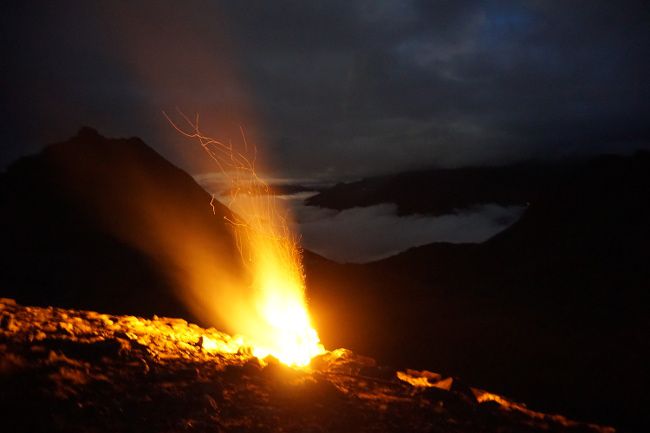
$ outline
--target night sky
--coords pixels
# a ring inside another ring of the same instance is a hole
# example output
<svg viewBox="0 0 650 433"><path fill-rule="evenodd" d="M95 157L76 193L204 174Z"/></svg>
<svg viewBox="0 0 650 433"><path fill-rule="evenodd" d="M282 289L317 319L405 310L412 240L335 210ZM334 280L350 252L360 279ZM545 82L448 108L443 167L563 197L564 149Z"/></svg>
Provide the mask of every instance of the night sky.
<svg viewBox="0 0 650 433"><path fill-rule="evenodd" d="M343 178L423 167L506 163L517 160L563 157L584 153L627 152L650 143L650 9L646 1L533 1L507 2L439 1L317 1L260 1L16 2L2 3L2 116L0 165L4 167L19 156L33 152L46 143L68 138L82 125L91 125L107 136L138 136L194 175L214 169L201 152L172 132L161 111L200 112L206 132L223 138L231 136L241 123L280 176Z"/></svg>
<svg viewBox="0 0 650 433"><path fill-rule="evenodd" d="M326 347L346 347L388 365L430 369L455 377L448 401L436 388L412 394L436 404L435 417L448 412L460 430L466 415L493 429L511 430L474 403L468 384L528 402L529 408L648 432L650 239L650 154L650 127L650 0L375 0L2 0L0 4L0 223L0 294L26 305L66 306L103 312L180 317L177 293L191 285L189 308L231 321L241 319L251 331L266 312L250 292L275 301L289 299L292 327L300 272L305 274L309 306ZM74 383L85 388L64 404L38 401L40 376L29 376L30 348L19 342L0 371L0 409L24 425L50 419L65 432L65 419L96 423L123 406L76 399L94 393L107 403L112 395L89 374L115 350L108 340L79 351L89 369ZM180 123L183 115L200 115L202 132L218 139L240 141L241 130L258 149L257 174L274 187L284 181L274 201L260 200L259 213L233 207L234 217L209 198L231 204L224 187L244 198L262 188L247 175L230 183L196 140L189 140L171 126L165 113ZM272 418L308 413L312 404L289 397L274 362L264 377L283 400L268 407L254 403ZM134 141L102 140L86 129L77 141L7 170L13 161L74 136L85 125L108 137L138 137L193 178L189 178ZM280 259L240 247L249 238L266 247L288 236L302 252L303 265L266 276L267 269L301 255L283 245ZM348 429L368 417L341 412L335 385L304 382L333 406L324 408ZM218 409L202 387L196 397L212 405L201 412L220 428L262 426L255 421L231 423L209 414L248 413ZM383 391L388 370L358 359L364 382ZM56 356L38 369L69 383L64 356ZM168 411L185 430L204 426L182 411L194 400ZM137 389L149 386L153 376L167 378L166 366L152 364L152 373L132 382ZM385 409L394 403L411 413L400 396L380 413L388 429L395 426ZM49 337L34 347L61 354ZM119 413L153 420L131 405ZM13 315L9 309L0 326L12 333ZM356 370L356 360L345 354L340 368ZM170 399L166 390L163 400L146 400L146 412ZM232 395L231 376L215 392ZM207 382L193 373L187 377L203 387ZM365 408L380 406L359 394ZM420 425L436 428L447 425L427 420ZM20 392L3 395L5 382ZM587 159L606 153L632 156ZM43 395L63 395L50 386ZM409 173L434 168L461 168Z"/></svg>

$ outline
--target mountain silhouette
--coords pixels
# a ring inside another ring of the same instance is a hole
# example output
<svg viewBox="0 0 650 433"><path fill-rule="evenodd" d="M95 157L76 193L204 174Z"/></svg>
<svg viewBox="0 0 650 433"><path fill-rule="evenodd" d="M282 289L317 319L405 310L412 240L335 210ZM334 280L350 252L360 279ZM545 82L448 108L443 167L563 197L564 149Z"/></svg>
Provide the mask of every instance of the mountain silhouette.
<svg viewBox="0 0 650 433"><path fill-rule="evenodd" d="M608 156L557 165L526 164L500 168L445 170L444 174L397 175L381 179L382 189L366 200L361 183L335 206L337 192L347 189L343 184L321 193L331 198L328 206L349 207L379 202L397 201L401 213L442 213L480 203L525 204L528 206L520 220L484 244L427 244L375 263L345 266L308 252L304 253L310 308L325 347L345 347L398 367L433 369L447 375L460 375L471 383L532 404L535 408L634 429L648 424L650 155ZM164 252L149 227L163 217L181 226L198 227L204 243L218 249L220 262L214 266L237 273L239 256L225 217L230 211L212 199L190 176L167 161L138 138L108 139L85 127L76 136L16 162L0 175L0 296L14 298L21 304L87 309L113 314L183 317L189 321L203 324L179 299L168 269L160 265ZM419 185L415 192L405 185Z"/></svg>
<svg viewBox="0 0 650 433"><path fill-rule="evenodd" d="M451 169L432 169L378 176L347 183L340 183L325 189L306 200L306 204L340 210L361 206L369 206L385 203L395 203L399 215L422 213L433 215L441 215L487 203L494 203L504 206L525 204L549 187L549 183L555 181L563 174L572 170L574 164L548 164L531 162L499 167L467 167Z"/></svg>
<svg viewBox="0 0 650 433"><path fill-rule="evenodd" d="M649 382L650 346L648 244L650 237L650 154L641 151L633 156L604 156L557 167L531 177L546 178L543 183L523 182L521 186L505 185L503 193L492 194L496 180L483 189L481 176L462 181L470 194L456 198L453 207L425 202L431 191L444 188L433 174L434 184L420 183L428 176L417 174L422 203L406 198L400 205L404 212L445 212L458 207L484 202L528 205L520 221L482 244L433 244L414 248L390 258L366 265L337 265L316 260L306 266L315 303L323 309L324 322L318 326L326 343L342 322L346 325L342 345L397 364L432 365L549 409L561 409L583 418L600 419L637 429L648 422L646 388ZM374 200L387 200L411 175L384 178L382 187L376 190ZM344 189L343 184L323 193L329 204L342 203L364 186L363 180L351 186L352 194L338 202L333 194ZM504 177L523 174L521 166L504 168ZM370 202L352 202L344 206L366 205ZM502 201L504 196L512 196L512 201ZM519 198L510 195L515 188ZM485 172L498 173L494 167ZM398 186L388 184L395 178ZM376 178L366 185L378 184Z"/></svg>
<svg viewBox="0 0 650 433"><path fill-rule="evenodd" d="M224 262L223 266L234 266L236 254L223 216L230 214L228 209L215 201L213 210L210 205L210 196L186 173L171 164L138 138L106 139L90 128L84 128L70 140L45 147L39 154L22 158L10 166L0 177L0 235L4 241L0 250L3 270L0 274L0 287L3 294L33 305L57 305L72 308L93 308L114 313L129 314L181 316L196 320L177 298L173 284L162 272L154 254L143 250L147 245L135 245L124 234L125 228L137 232L141 242L154 245L149 226L156 217L166 217L180 225L190 224L199 227L207 238L230 252L233 263Z"/></svg>

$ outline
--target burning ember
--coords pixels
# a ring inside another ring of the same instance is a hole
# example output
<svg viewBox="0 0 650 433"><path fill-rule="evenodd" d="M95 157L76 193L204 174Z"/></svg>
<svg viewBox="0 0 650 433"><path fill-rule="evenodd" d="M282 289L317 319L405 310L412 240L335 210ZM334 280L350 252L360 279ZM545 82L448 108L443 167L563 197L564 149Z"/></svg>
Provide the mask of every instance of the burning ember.
<svg viewBox="0 0 650 433"><path fill-rule="evenodd" d="M270 192L268 184L258 176L255 165L257 153L255 148L250 149L242 129L242 149L235 148L232 142L225 143L206 136L200 132L198 115L193 121L181 113L189 128L185 130L179 127L168 117L169 122L184 136L197 140L216 164L230 184L227 206L232 212L232 218L226 218L231 225L247 276L247 287L235 288L245 299L238 299L240 307L226 319L236 333L243 335L252 347L255 356L261 359L271 355L288 365L306 366L314 356L325 352L310 318L305 293L305 282L299 245L288 224L289 214ZM210 204L215 208L214 195Z"/></svg>

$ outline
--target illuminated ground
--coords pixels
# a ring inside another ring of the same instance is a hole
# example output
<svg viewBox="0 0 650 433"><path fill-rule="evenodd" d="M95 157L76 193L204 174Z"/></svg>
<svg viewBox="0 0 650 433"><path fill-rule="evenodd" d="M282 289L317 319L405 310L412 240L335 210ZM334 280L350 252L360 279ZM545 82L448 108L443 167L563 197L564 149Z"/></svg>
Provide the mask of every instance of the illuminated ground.
<svg viewBox="0 0 650 433"><path fill-rule="evenodd" d="M428 372L400 372L378 365L372 360L345 350L338 350L314 359L310 368L298 370L270 361L263 366L245 350L232 353L242 347L240 342L212 329L203 329L179 319L156 318L152 320L54 308L23 307L7 299L0 299L0 414L5 431L119 432L124 431L153 432L207 431L214 432L484 432L609 432L613 429L571 422L560 416L542 415L496 396Z"/></svg>

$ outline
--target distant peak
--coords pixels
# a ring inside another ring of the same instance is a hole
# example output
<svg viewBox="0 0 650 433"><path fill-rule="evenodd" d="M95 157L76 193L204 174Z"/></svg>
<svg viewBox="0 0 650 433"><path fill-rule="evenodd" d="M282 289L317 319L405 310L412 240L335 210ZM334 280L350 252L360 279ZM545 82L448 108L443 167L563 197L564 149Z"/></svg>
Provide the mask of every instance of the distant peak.
<svg viewBox="0 0 650 433"><path fill-rule="evenodd" d="M83 126L77 133L75 137L73 138L82 138L80 139L95 138L102 137L96 129L87 126Z"/></svg>

